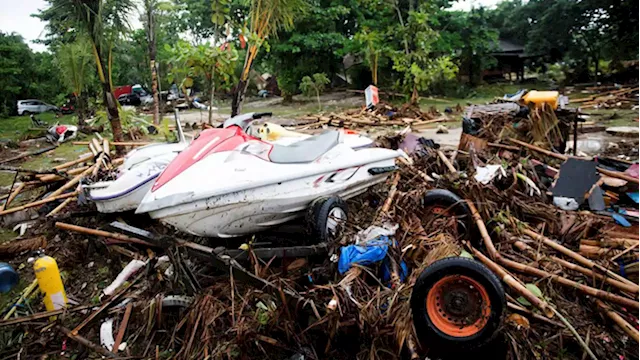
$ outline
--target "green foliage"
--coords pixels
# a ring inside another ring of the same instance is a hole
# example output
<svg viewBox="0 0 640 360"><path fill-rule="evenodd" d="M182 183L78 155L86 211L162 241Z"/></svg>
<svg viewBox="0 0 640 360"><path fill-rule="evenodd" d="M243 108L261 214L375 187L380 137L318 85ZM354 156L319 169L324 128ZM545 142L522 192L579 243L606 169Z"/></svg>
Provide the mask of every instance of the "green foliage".
<svg viewBox="0 0 640 360"><path fill-rule="evenodd" d="M58 95L65 93L65 89L59 77L54 64L54 56L48 53L33 53L20 36L16 34L6 34L0 31L0 118L15 113L17 100L35 98L49 102L55 102Z"/></svg>
<svg viewBox="0 0 640 360"><path fill-rule="evenodd" d="M305 76L301 79L300 88L304 95L310 97L316 95L318 103L319 109L321 109L320 95L324 92L326 85L330 83L330 81L324 73L314 73L313 77Z"/></svg>
<svg viewBox="0 0 640 360"><path fill-rule="evenodd" d="M85 90L86 84L90 78L90 65L93 60L90 43L84 38L80 37L71 43L63 44L57 48L56 55L56 63L62 78L69 91L79 95Z"/></svg>
<svg viewBox="0 0 640 360"><path fill-rule="evenodd" d="M131 129L144 134L148 134L147 126L151 124L140 116L134 108L123 108L122 106L118 106L118 111L123 131L127 134ZM106 130L110 129L108 116L106 110L98 110L95 114L95 118L93 126L104 126Z"/></svg>
<svg viewBox="0 0 640 360"><path fill-rule="evenodd" d="M419 10L410 12L406 26L400 30L405 33L404 38L409 43L407 39L411 33L411 48L407 44L404 49L397 49L392 52L393 69L401 74L401 78L397 81L397 87L407 94L411 94L411 103L418 103L418 91L426 91L437 80L446 80L454 77L458 69L449 56L438 56L433 51L434 45L438 39L438 33L432 29L428 21L432 9L427 6L421 6Z"/></svg>

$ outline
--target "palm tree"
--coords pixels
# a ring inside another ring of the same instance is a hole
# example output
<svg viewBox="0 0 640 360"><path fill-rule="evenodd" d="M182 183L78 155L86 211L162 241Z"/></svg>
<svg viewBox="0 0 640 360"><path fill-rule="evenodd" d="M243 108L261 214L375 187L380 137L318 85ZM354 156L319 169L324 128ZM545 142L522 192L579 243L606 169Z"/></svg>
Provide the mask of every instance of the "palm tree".
<svg viewBox="0 0 640 360"><path fill-rule="evenodd" d="M306 9L307 3L305 0L251 0L251 4L249 18L249 32L248 39L249 45L240 79L235 89L232 104L232 116L237 115L241 110L241 106L247 88L250 71L260 48L268 36L276 36L279 29L289 30L293 28L294 20L297 15Z"/></svg>
<svg viewBox="0 0 640 360"><path fill-rule="evenodd" d="M68 88L72 91L76 99L76 110L78 118L78 122L79 126L84 125L85 103L82 94L85 90L87 80L89 75L88 70L93 57L90 44L85 38L81 37L70 43L61 45L56 52L56 59L58 67L61 71L62 77L67 84Z"/></svg>
<svg viewBox="0 0 640 360"><path fill-rule="evenodd" d="M50 0L51 7L43 11L42 18L58 24L67 24L69 30L75 30L88 38L96 65L98 78L101 84L104 102L112 130L114 141L123 141L123 133L118 111L118 104L112 92L111 73L112 47L115 40L124 29L128 28L127 17L133 7L132 0Z"/></svg>

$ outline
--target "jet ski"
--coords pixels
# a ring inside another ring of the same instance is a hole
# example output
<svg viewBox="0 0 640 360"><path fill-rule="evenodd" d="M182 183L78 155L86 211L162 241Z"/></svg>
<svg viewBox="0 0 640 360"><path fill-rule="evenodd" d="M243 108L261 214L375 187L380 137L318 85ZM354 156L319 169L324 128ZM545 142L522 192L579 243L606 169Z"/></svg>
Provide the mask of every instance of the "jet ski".
<svg viewBox="0 0 640 360"><path fill-rule="evenodd" d="M117 180L105 181L83 186L85 192L90 200L94 202L98 211L104 213L122 212L136 209L153 184L153 182L169 163L190 144L186 140L176 109L175 116L178 143L164 143L152 144L135 149L128 153L125 157L123 164L118 170Z"/></svg>
<svg viewBox="0 0 640 360"><path fill-rule="evenodd" d="M176 127L179 141L175 143L162 143L149 145L135 149L128 153L123 164L119 169L119 173L116 180L95 183L84 187L88 193L88 198L95 203L98 211L104 213L122 212L136 209L147 192L151 189L153 182L175 157L188 146L179 118L177 109L175 115ZM265 116L271 116L271 113L246 113L227 120L222 126L231 126L230 124L241 123L246 124L248 132L261 133L269 141L283 145L288 145L311 136L309 135L290 131L277 124L265 123L260 125L252 123ZM347 137L348 144L355 148L371 146L372 140L356 133L349 133Z"/></svg>
<svg viewBox="0 0 640 360"><path fill-rule="evenodd" d="M315 227L321 230L332 226L329 217L344 218L346 212L342 200L356 196L375 184L383 182L395 168L395 158L405 155L402 151L377 148L354 149L344 143L345 134L339 131L330 131L295 142L287 146L267 142L247 134L245 130L250 119L230 118L223 128L206 130L172 161L158 178L140 204L135 213L148 213L151 217L184 232L199 236L225 238L251 234L262 231L309 213L311 209L319 213L309 218L322 219L324 223Z"/></svg>

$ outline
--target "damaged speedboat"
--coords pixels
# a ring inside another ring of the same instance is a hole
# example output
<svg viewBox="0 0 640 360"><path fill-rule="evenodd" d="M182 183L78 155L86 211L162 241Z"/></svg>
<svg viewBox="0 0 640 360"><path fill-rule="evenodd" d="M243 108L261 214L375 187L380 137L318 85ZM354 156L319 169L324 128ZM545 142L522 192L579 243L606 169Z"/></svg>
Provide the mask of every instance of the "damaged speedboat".
<svg viewBox="0 0 640 360"><path fill-rule="evenodd" d="M295 142L287 146L259 140L245 133L247 119L239 121L233 118L226 121L224 128L206 130L165 169L141 203L135 213L148 213L151 217L191 234L210 237L232 237L255 233L283 223L308 213L318 234L325 234L333 224L332 218L346 218L346 209L342 200L358 195L373 185L382 182L395 168L395 158L405 155L400 151L378 148L355 150L344 142L345 134L338 131L330 131Z"/></svg>

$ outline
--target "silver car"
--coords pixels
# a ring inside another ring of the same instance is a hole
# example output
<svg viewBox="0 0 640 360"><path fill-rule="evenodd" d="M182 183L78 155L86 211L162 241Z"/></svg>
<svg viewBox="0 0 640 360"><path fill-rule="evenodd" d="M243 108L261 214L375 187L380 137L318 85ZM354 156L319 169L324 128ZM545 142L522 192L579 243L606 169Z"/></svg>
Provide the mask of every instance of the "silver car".
<svg viewBox="0 0 640 360"><path fill-rule="evenodd" d="M59 108L55 106L36 99L29 99L27 100L21 100L17 101L17 109L18 115L26 115L36 113L40 113L50 111L59 111Z"/></svg>

